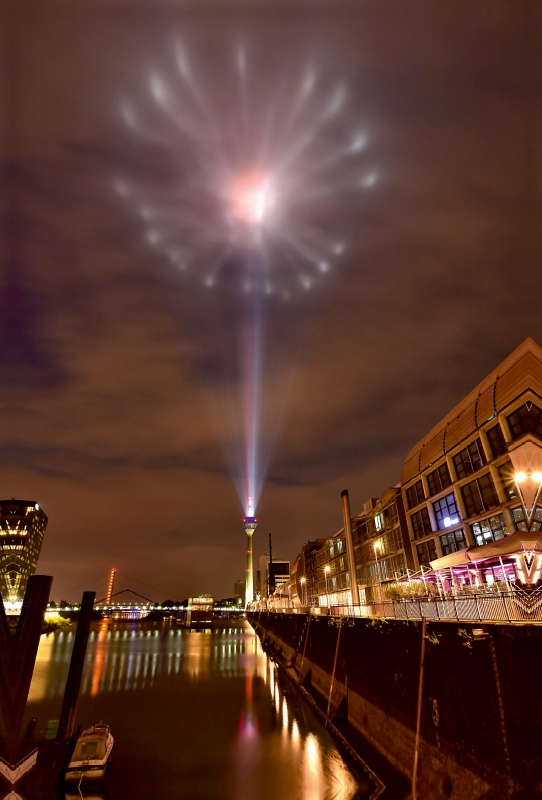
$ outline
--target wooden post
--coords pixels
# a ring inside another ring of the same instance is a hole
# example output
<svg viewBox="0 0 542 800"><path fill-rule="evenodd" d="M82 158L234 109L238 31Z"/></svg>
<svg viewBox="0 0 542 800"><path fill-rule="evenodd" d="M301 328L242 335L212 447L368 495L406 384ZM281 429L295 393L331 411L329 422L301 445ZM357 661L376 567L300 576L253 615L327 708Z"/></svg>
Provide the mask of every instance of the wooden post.
<svg viewBox="0 0 542 800"><path fill-rule="evenodd" d="M82 600L70 665L60 718L56 741L60 743L70 738L73 733L78 699L83 671L88 639L95 599L95 592L84 592Z"/></svg>
<svg viewBox="0 0 542 800"><path fill-rule="evenodd" d="M412 800L418 800L417 789L417 779L419 756L419 750L421 726L421 717L423 690L426 630L426 617L422 615L422 636L420 660L417 712L414 758L412 777Z"/></svg>
<svg viewBox="0 0 542 800"><path fill-rule="evenodd" d="M326 717L326 725L328 724L331 706L332 696L336 671L341 635L342 629L343 617L341 617L339 621L337 641L332 674L327 708Z"/></svg>
<svg viewBox="0 0 542 800"><path fill-rule="evenodd" d="M20 730L25 710L41 634L45 612L53 579L49 576L33 575L29 579L16 631L12 633L8 624L3 604L0 598L0 706L5 727L6 743L11 764L16 764L19 745Z"/></svg>

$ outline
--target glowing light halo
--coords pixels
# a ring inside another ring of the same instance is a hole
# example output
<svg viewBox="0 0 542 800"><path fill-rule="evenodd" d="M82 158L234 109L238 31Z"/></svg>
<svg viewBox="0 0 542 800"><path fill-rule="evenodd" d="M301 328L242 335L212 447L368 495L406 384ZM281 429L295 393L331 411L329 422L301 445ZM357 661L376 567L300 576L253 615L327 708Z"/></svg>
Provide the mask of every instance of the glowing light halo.
<svg viewBox="0 0 542 800"><path fill-rule="evenodd" d="M264 176L256 172L241 175L234 180L230 188L229 204L231 211L238 222L253 226L262 224L267 212L268 214L273 200L269 180Z"/></svg>
<svg viewBox="0 0 542 800"><path fill-rule="evenodd" d="M205 287L254 292L289 299L316 286L346 249L344 231L330 231L329 202L350 192L361 193L376 182L376 172L365 164L368 135L342 117L349 91L342 81L326 87L314 64L301 67L296 78L288 75L288 92L273 103L265 92L256 92L247 46L238 45L226 64L216 63L217 74L231 86L231 103L213 95L209 81L199 77L183 44L176 40L166 67L149 69L143 103L124 98L120 104L121 118L134 136L150 146L163 150L182 173L178 179L157 184L119 175L115 186L141 220L145 241L182 271L192 275ZM279 66L276 86L284 86Z"/></svg>
<svg viewBox="0 0 542 800"><path fill-rule="evenodd" d="M117 176L116 188L139 220L146 245L208 290L235 292L246 297L248 323L242 332L240 394L237 410L242 418L242 442L230 441L232 471L246 515L255 514L272 445L266 449L262 443L263 341L261 298L290 300L317 287L348 248L348 236L341 213L330 214L330 202L336 212L338 199L345 203L350 196L362 194L375 184L378 175L366 162L367 132L351 124L346 109L349 88L341 80L330 83L314 63L302 58L296 72L283 66L282 54L277 54L277 69L266 63L267 74L274 75L272 90L262 91L257 68L254 75L248 47L238 45L225 61L213 60L214 80L201 77L206 71L195 68L183 44L176 40L167 63L149 70L139 100L124 98L120 104L120 116L133 137L171 165L170 175L160 172L159 180L126 174ZM212 93L216 82L222 91Z"/></svg>

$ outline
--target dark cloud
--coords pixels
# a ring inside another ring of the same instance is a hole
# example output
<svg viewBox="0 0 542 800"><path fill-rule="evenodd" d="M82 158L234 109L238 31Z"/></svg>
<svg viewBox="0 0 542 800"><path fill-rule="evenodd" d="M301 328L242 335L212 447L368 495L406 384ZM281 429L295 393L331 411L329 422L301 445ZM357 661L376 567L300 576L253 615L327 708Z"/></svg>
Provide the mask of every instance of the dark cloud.
<svg viewBox="0 0 542 800"><path fill-rule="evenodd" d="M172 162L165 149L136 142L119 120L119 97L140 96L149 65L162 63L174 31L194 47L210 81L227 42L242 34L258 54L259 69L281 52L288 66L317 56L329 85L342 78L348 87L347 123L360 119L370 141L367 153L378 180L364 197L330 200L324 224L346 231L347 249L315 293L267 307L267 354L264 390L266 447L275 446L260 506L256 548L264 550L271 529L280 555L293 558L304 540L333 533L340 525L339 491L349 487L354 510L398 481L407 450L529 334L542 343L539 298L541 133L540 12L532 3L333 3L332 13L313 3L200 3L188 13L183 3L39 3L25 0L15 5L8 37L17 66L8 147L2 144L9 189L2 227L6 257L0 315L1 485L3 494L37 498L51 518L40 568L55 575L55 594L86 583L115 564L123 572L181 597L202 590L228 596L244 571L240 507L231 477L239 419L230 419L224 401L238 395L238 337L242 304L235 294L210 295L145 243L139 222L113 188L119 173L163 189L184 174L185 161Z"/></svg>

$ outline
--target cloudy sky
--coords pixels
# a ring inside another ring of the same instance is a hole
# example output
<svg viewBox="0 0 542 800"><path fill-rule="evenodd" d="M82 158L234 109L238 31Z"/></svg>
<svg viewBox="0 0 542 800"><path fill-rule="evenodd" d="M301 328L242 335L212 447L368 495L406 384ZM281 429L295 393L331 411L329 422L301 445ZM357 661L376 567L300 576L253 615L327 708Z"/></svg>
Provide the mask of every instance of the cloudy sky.
<svg viewBox="0 0 542 800"><path fill-rule="evenodd" d="M243 513L230 471L231 430L223 397L237 397L235 335L239 309L233 294L218 296L175 267L146 237L142 220L114 188L120 174L165 198L183 178L154 120L155 143L134 137L119 112L123 97L146 109L149 71L167 68L173 40L182 40L192 55L203 89L222 100L216 106L218 125L228 123L236 111L224 64L241 39L247 48L249 76L262 104L277 86L286 98L290 82L309 62L317 67L322 94L338 82L348 90L339 121L344 130L366 134L363 168L377 176L369 192L345 193L331 181L323 214L346 248L314 290L269 306L263 391L267 431L277 432L258 511L255 554L265 551L270 530L277 555L293 560L304 541L336 532L341 522L340 491L349 488L353 511L397 482L407 450L529 334L542 343L540 256L541 115L540 10L529 2L477 3L286 3L71 3L18 1L3 10L4 82L2 86L3 138L2 292L0 301L1 495L39 501L50 519L38 571L55 575L53 596L76 598L85 587L103 592L112 565L155 600L204 592L227 597L244 573ZM179 142L178 157L190 164L193 153Z"/></svg>

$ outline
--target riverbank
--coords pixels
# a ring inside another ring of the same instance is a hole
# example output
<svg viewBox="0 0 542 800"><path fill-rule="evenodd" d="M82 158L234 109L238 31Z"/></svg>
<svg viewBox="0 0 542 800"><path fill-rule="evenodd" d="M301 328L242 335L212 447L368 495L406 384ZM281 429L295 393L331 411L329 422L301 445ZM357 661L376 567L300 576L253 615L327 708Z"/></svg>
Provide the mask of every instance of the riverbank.
<svg viewBox="0 0 542 800"><path fill-rule="evenodd" d="M542 648L542 632L534 626L490 625L484 627L452 623L429 623L426 628L424 677L421 697L418 748L418 793L420 798L452 798L458 800L514 797L519 789L528 798L540 797L542 778L540 703L538 696L525 701L524 665L538 663ZM264 646L309 695L352 747L366 747L370 767L370 747L407 782L411 781L416 743L422 635L422 623L375 619L354 619L257 612L248 616Z"/></svg>

